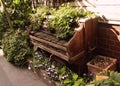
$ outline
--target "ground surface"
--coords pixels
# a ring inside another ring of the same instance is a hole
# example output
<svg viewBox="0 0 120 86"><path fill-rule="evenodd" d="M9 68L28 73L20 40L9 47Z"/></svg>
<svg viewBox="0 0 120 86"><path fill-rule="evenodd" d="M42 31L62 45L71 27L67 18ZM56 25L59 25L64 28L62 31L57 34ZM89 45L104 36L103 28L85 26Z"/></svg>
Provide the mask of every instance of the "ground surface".
<svg viewBox="0 0 120 86"><path fill-rule="evenodd" d="M5 58L3 58L2 50L0 50L0 86L47 86L43 81L42 83L42 79L41 79L36 75L32 72L26 69L19 68L14 66L8 62L7 62Z"/></svg>

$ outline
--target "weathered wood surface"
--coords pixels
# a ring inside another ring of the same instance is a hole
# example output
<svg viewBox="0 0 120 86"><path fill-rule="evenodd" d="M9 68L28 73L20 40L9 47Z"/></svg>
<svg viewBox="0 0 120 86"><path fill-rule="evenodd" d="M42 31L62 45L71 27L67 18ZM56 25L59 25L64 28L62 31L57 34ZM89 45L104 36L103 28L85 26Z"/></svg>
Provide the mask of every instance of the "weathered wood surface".
<svg viewBox="0 0 120 86"><path fill-rule="evenodd" d="M60 6L60 5L68 2L69 1L71 0L32 0L33 2L33 4L35 7L39 5L39 6L42 5L43 5L47 6L51 8L52 7L56 7Z"/></svg>

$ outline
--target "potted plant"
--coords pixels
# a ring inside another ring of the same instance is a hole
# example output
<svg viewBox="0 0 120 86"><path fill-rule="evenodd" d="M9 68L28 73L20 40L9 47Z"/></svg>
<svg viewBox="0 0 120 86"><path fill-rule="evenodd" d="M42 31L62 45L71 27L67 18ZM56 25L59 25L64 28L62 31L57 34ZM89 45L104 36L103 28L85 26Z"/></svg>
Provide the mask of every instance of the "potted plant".
<svg viewBox="0 0 120 86"><path fill-rule="evenodd" d="M98 73L104 70L116 70L116 65L117 59L113 58L100 55L96 55L98 56L95 56L95 58L91 60L91 61L87 63L88 69L88 71L94 75L97 73Z"/></svg>
<svg viewBox="0 0 120 86"><path fill-rule="evenodd" d="M88 18L86 19L90 18L95 17L95 14L93 12L80 10L79 8L74 8L69 4L64 5L66 6L60 6L59 9L56 9L52 10L51 15L52 13L52 17L50 18L49 19L50 22L48 26L48 31L54 32L55 36L59 39L62 39L67 40L71 38L74 34L75 32L74 33L74 28L79 27L78 23L80 19L84 19Z"/></svg>

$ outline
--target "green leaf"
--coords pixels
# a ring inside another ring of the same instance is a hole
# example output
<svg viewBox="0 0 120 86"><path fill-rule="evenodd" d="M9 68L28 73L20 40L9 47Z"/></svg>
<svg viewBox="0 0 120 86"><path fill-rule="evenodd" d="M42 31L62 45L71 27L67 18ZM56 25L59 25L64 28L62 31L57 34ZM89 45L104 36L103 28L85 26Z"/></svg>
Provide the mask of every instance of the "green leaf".
<svg viewBox="0 0 120 86"><path fill-rule="evenodd" d="M64 84L68 84L72 82L72 80L68 78L64 80Z"/></svg>
<svg viewBox="0 0 120 86"><path fill-rule="evenodd" d="M60 68L62 69L58 71L61 75L64 75L66 72L66 67L62 67L64 68Z"/></svg>
<svg viewBox="0 0 120 86"><path fill-rule="evenodd" d="M15 4L19 4L20 2L20 0L13 0L13 1Z"/></svg>
<svg viewBox="0 0 120 86"><path fill-rule="evenodd" d="M79 78L81 79L77 79L74 83L74 86L81 86L79 85L84 86L85 83L84 82L82 78Z"/></svg>
<svg viewBox="0 0 120 86"><path fill-rule="evenodd" d="M24 0L24 2L27 2L27 0Z"/></svg>
<svg viewBox="0 0 120 86"><path fill-rule="evenodd" d="M80 84L78 83L74 83L74 85L72 86L80 86Z"/></svg>
<svg viewBox="0 0 120 86"><path fill-rule="evenodd" d="M75 73L73 73L73 79L75 82L78 78L78 75Z"/></svg>

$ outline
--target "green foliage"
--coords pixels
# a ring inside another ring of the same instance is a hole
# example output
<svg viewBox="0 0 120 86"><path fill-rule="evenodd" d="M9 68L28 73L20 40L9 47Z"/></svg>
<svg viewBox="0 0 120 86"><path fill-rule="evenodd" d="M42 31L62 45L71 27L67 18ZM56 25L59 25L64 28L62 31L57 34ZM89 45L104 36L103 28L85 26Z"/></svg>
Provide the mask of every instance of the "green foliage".
<svg viewBox="0 0 120 86"><path fill-rule="evenodd" d="M102 79L104 80L97 81L95 82L95 86L115 86L112 80L110 79Z"/></svg>
<svg viewBox="0 0 120 86"><path fill-rule="evenodd" d="M13 27L14 28L23 28L27 25L28 25L30 20L29 19L29 15L32 11L31 5L30 7L31 1L29 0L13 0L11 1L6 1L8 9L8 10L10 17Z"/></svg>
<svg viewBox="0 0 120 86"><path fill-rule="evenodd" d="M115 82L116 86L117 86L117 84L120 86L120 73L112 71L111 71L109 75L110 75L110 79L114 80L112 81Z"/></svg>
<svg viewBox="0 0 120 86"><path fill-rule="evenodd" d="M41 6L37 8L35 13L33 14L31 14L31 16L30 20L33 27L33 30L35 30L39 31L41 26L43 25L43 21L47 18L46 17L50 12L49 8L45 6Z"/></svg>
<svg viewBox="0 0 120 86"><path fill-rule="evenodd" d="M56 10L55 9L53 10L52 15L54 17L50 18L50 23L48 27L49 27L48 30L56 32L55 33L57 38L63 39L67 39L71 37L74 33L74 28L73 30L74 23L75 25L80 18L84 18L92 15L94 13L90 12L87 12L83 11L78 8L74 8L68 4L65 6L58 7L60 8Z"/></svg>
<svg viewBox="0 0 120 86"><path fill-rule="evenodd" d="M120 86L120 73L113 71L104 71L98 74L101 75L106 75L110 78L99 80L95 80L90 84L94 84L94 86Z"/></svg>
<svg viewBox="0 0 120 86"><path fill-rule="evenodd" d="M83 78L79 77L76 73L71 73L71 76L70 76L63 81L63 85L68 86L85 86L85 84Z"/></svg>
<svg viewBox="0 0 120 86"><path fill-rule="evenodd" d="M61 70L57 70L58 73L62 76L66 74L67 73L69 73L65 70L67 70L66 67L62 67Z"/></svg>
<svg viewBox="0 0 120 86"><path fill-rule="evenodd" d="M6 19L5 14L1 12L0 13L0 46L1 44L4 32L6 31L8 27L9 27L7 22Z"/></svg>
<svg viewBox="0 0 120 86"><path fill-rule="evenodd" d="M47 17L45 16L50 14L50 9L46 6L39 6L37 9L37 14L41 15L44 19L45 18Z"/></svg>
<svg viewBox="0 0 120 86"><path fill-rule="evenodd" d="M75 73L74 73L68 68L66 66L62 67L58 67L53 64L52 60L50 60L50 57L46 56L45 55L47 54L43 54L43 51L42 53L37 51L36 53L35 51L35 58L33 58L32 63L33 61L34 69L38 69L41 70L39 69L45 70L45 75L44 77L48 79L53 81L57 81L61 83L61 86L85 86L85 84L84 79L80 77Z"/></svg>
<svg viewBox="0 0 120 86"><path fill-rule="evenodd" d="M5 58L10 62L13 63L18 66L23 65L25 64L27 60L32 54L30 47L29 40L28 36L29 38L27 31L23 31L18 29L19 30L8 30L4 35L4 37L2 41L3 50Z"/></svg>
<svg viewBox="0 0 120 86"><path fill-rule="evenodd" d="M37 52L39 51L35 52L34 57L33 59L32 57L32 61L35 66L40 66L42 64L46 64L46 66L40 67L43 69L47 68L45 67L48 66L46 67L51 66L49 64L50 58L48 58L48 56L46 52L42 50L41 51Z"/></svg>
<svg viewBox="0 0 120 86"><path fill-rule="evenodd" d="M63 86L85 86L85 84L84 79L78 76L78 74L74 73L69 69L65 66L66 67L59 68L58 67L56 71L59 73L59 79Z"/></svg>
<svg viewBox="0 0 120 86"><path fill-rule="evenodd" d="M20 0L13 0L13 1L15 4L19 4L20 2Z"/></svg>
<svg viewBox="0 0 120 86"><path fill-rule="evenodd" d="M2 21L2 13L0 13L0 44L1 46L2 36L3 28L1 27Z"/></svg>

